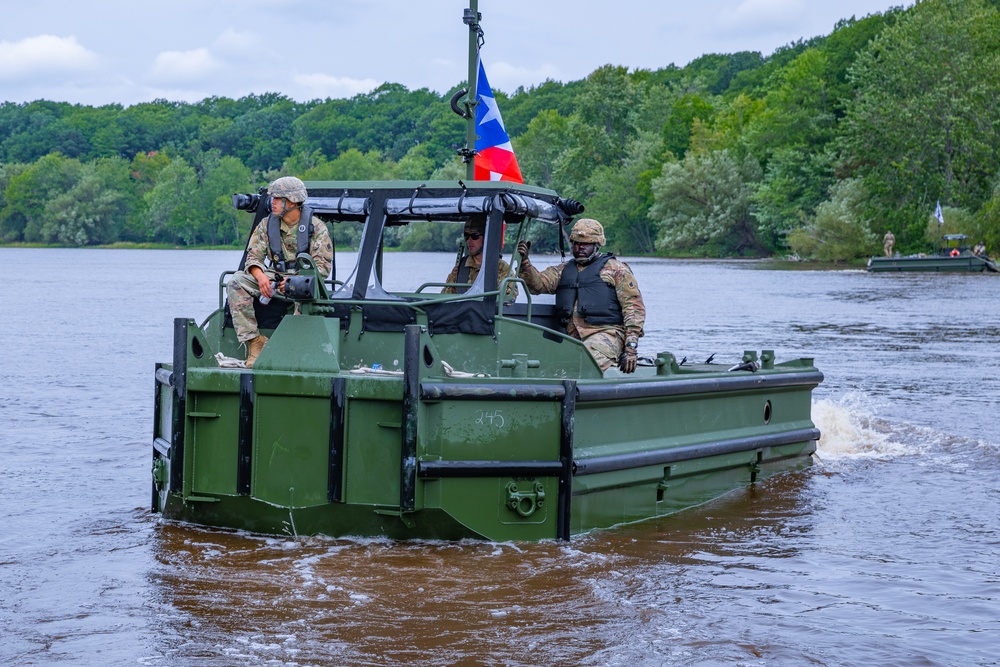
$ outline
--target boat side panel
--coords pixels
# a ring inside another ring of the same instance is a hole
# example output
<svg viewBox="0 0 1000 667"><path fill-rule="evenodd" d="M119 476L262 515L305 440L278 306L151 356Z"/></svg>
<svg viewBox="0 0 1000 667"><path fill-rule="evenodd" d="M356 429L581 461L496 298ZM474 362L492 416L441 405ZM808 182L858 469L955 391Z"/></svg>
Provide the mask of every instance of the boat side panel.
<svg viewBox="0 0 1000 667"><path fill-rule="evenodd" d="M422 402L419 415L418 456L426 461L465 462L483 464L476 471L460 476L423 480L423 507L441 508L461 524L493 540L555 538L557 523L558 477L531 471L502 470L505 463L527 467L547 464L554 467L559 458L561 403L553 400L536 401L510 400L495 397L489 400L447 400Z"/></svg>
<svg viewBox="0 0 1000 667"><path fill-rule="evenodd" d="M299 396L258 395L255 402L252 493L255 498L280 506L297 508L326 504L328 484L330 403L328 396L310 398Z"/></svg>
<svg viewBox="0 0 1000 667"><path fill-rule="evenodd" d="M347 401L346 438L345 484L344 488L345 502L359 504L393 506L399 506L400 490L399 476L402 436L402 409L399 401L376 400L352 398Z"/></svg>
<svg viewBox="0 0 1000 667"><path fill-rule="evenodd" d="M237 472L240 395L214 392L189 392L190 445L192 469L192 492L196 494L204 493L233 495L237 494Z"/></svg>
<svg viewBox="0 0 1000 667"><path fill-rule="evenodd" d="M591 474L577 474L573 479L572 532L577 533L672 513L701 503L779 471L807 465L816 443L810 437L816 430L810 418L811 386L749 392L692 395L653 399L592 402L577 404L575 461L581 463L600 456L603 460L632 456L639 451L654 452L703 445L709 453L653 465L645 465ZM745 440L747 447L712 455L712 444ZM793 443L755 446L754 442L780 441L784 434L810 434Z"/></svg>
<svg viewBox="0 0 1000 667"><path fill-rule="evenodd" d="M646 450L762 435L815 427L810 419L811 401L811 386L709 394L694 394L665 397L579 403L576 417L575 459L608 456Z"/></svg>

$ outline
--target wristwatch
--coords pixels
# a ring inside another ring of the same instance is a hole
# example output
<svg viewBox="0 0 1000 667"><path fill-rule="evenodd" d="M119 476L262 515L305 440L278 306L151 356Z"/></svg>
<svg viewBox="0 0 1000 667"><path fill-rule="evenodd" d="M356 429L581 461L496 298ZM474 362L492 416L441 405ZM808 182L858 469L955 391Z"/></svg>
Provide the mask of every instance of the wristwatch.
<svg viewBox="0 0 1000 667"><path fill-rule="evenodd" d="M625 345L627 347L633 349L637 349L638 345L637 341L627 341Z"/></svg>

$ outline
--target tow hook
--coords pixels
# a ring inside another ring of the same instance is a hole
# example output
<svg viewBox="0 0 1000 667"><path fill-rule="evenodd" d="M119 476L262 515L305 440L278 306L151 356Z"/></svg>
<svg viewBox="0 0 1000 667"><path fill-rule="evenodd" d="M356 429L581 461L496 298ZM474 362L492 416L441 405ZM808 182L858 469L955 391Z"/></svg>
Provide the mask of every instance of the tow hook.
<svg viewBox="0 0 1000 667"><path fill-rule="evenodd" d="M151 471L154 483L158 489L163 489L167 476L167 469L166 462L162 459L157 459L153 464Z"/></svg>
<svg viewBox="0 0 1000 667"><path fill-rule="evenodd" d="M517 482L512 481L506 485L507 498L506 503L508 508L516 512L523 517L529 517L543 504L545 496L544 485L536 480L531 491L520 491Z"/></svg>

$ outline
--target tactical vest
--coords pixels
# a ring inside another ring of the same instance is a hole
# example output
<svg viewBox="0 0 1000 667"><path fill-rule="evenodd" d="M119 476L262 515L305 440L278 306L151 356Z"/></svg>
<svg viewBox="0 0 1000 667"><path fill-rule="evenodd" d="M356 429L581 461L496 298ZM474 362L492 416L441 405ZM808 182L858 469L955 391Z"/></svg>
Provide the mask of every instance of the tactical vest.
<svg viewBox="0 0 1000 667"><path fill-rule="evenodd" d="M556 291L556 310L560 315L564 326L569 323L575 303L578 311L586 323L596 325L624 325L623 313L614 286L609 285L600 278L600 271L609 259L613 258L613 254L607 253L593 261L582 270L578 270L573 261L564 266Z"/></svg>
<svg viewBox="0 0 1000 667"><path fill-rule="evenodd" d="M465 283L465 285L460 287L455 287L456 293L463 294L471 287L471 281L469 278L471 270L467 263L469 256L466 255L462 255L459 261L458 270L455 282L458 283Z"/></svg>
<svg viewBox="0 0 1000 667"><path fill-rule="evenodd" d="M286 260L280 234L281 219L272 214L268 217L267 226L267 231L269 251L269 258L272 266L278 273L286 273L295 268L295 260ZM308 253L310 246L310 241L314 228L312 221L312 208L302 206L300 218L297 224L296 256L301 253Z"/></svg>

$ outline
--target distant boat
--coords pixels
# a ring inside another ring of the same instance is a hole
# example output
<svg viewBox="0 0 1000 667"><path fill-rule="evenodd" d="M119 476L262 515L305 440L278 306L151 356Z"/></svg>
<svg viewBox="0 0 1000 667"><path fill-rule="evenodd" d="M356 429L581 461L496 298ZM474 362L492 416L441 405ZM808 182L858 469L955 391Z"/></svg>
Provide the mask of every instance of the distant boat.
<svg viewBox="0 0 1000 667"><path fill-rule="evenodd" d="M868 260L867 271L874 272L982 272L999 273L1000 269L997 263L984 254L976 255L967 245L968 236L963 234L951 234L942 236L944 243L937 253L889 257L873 257Z"/></svg>

